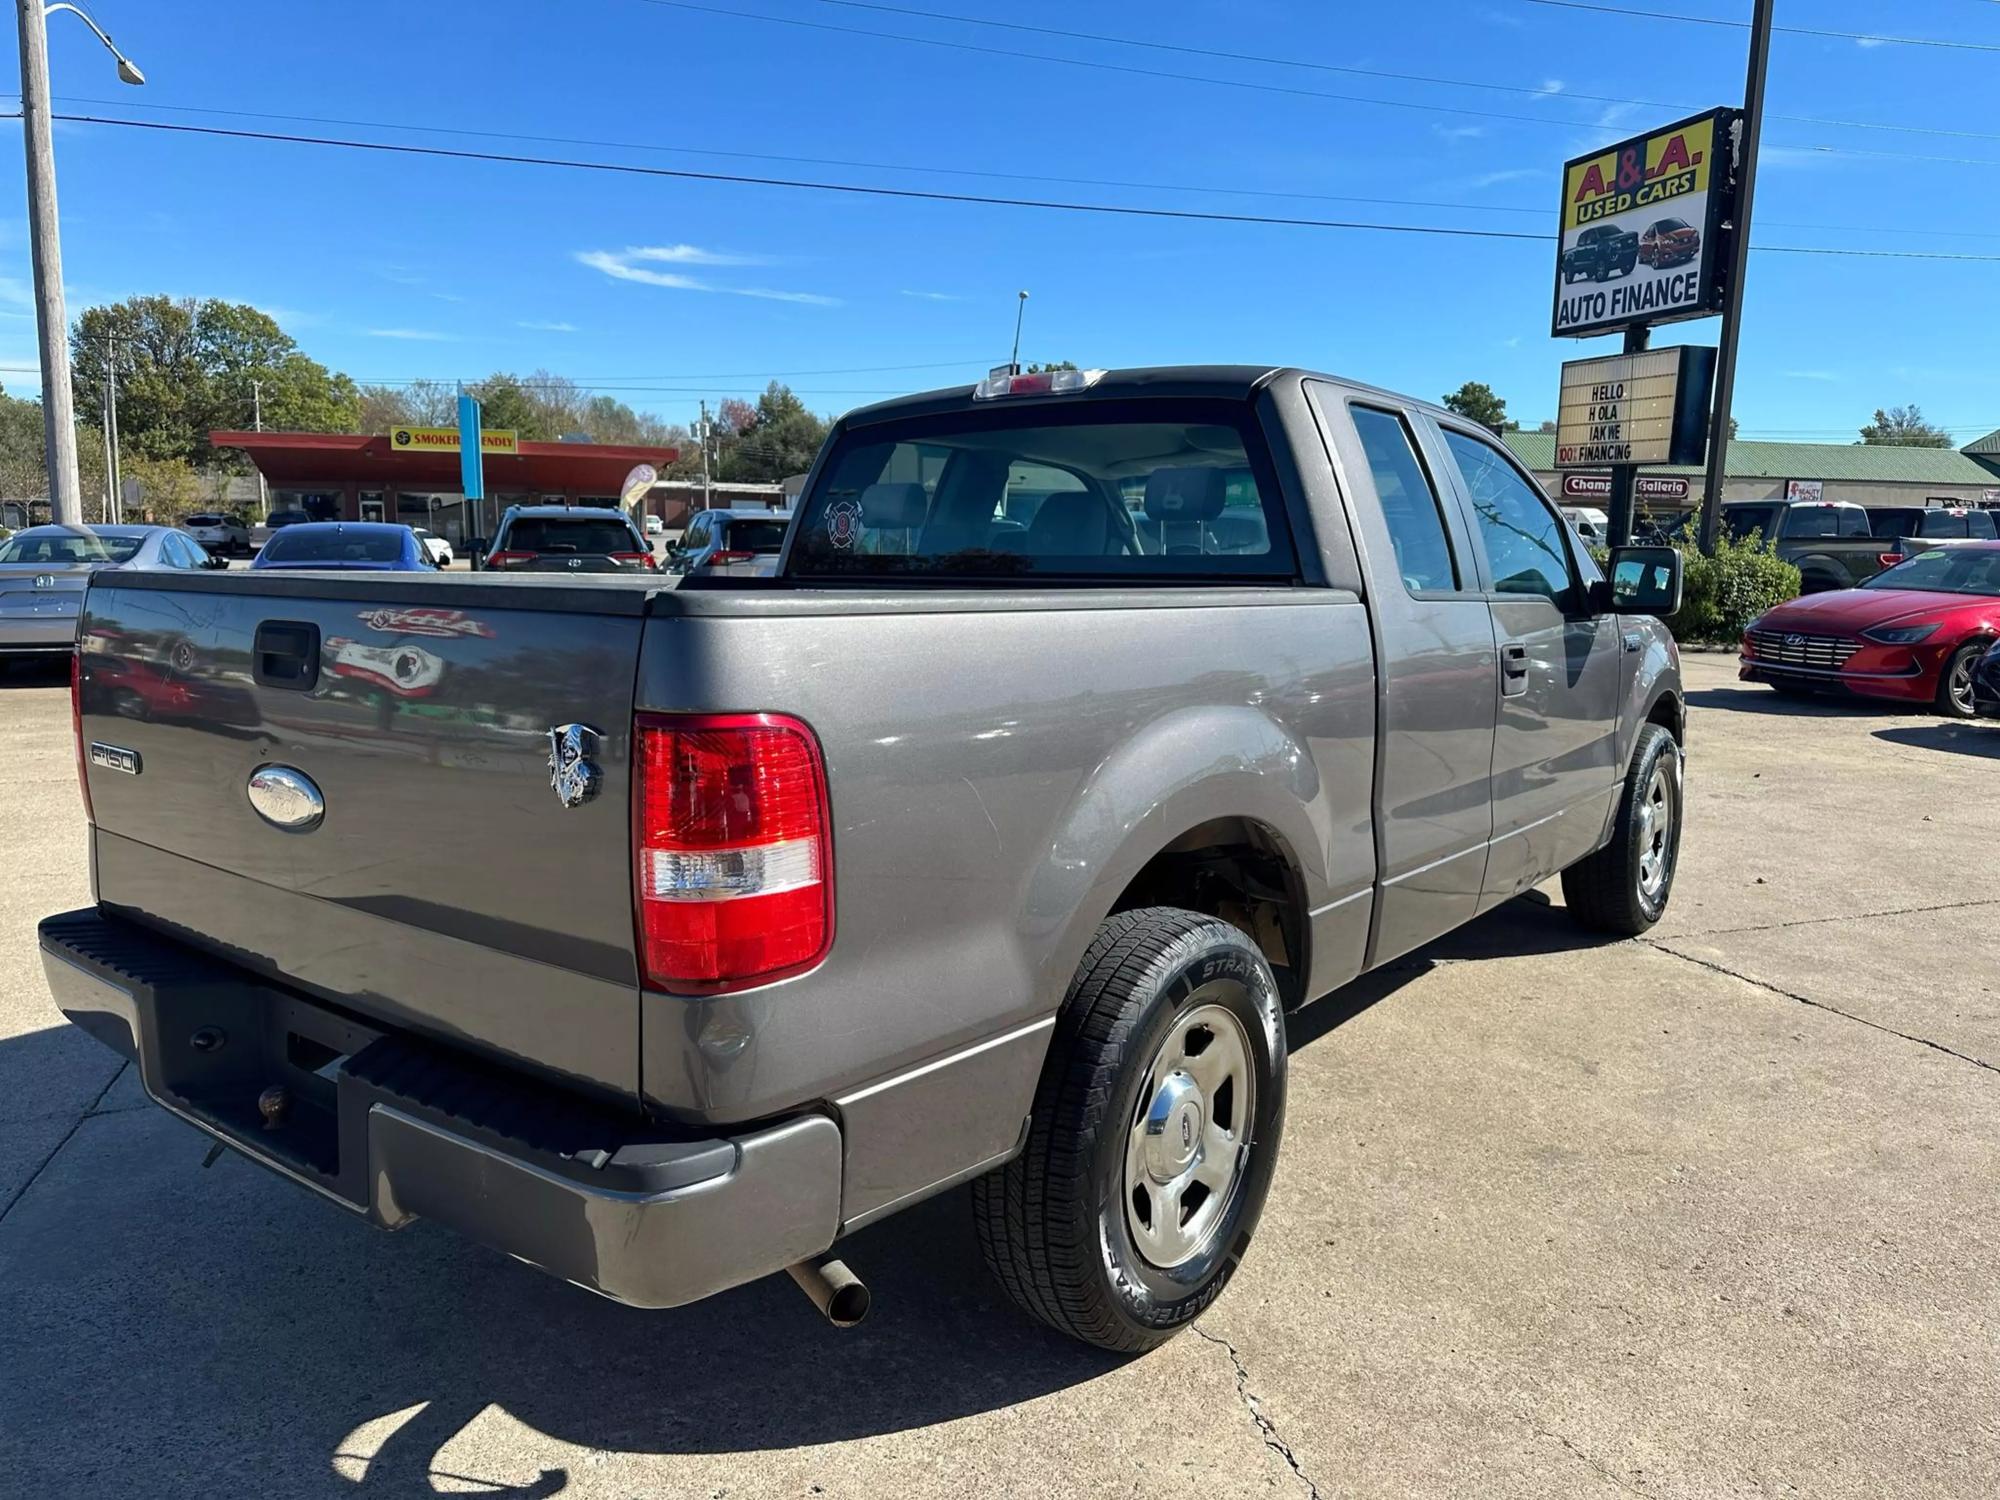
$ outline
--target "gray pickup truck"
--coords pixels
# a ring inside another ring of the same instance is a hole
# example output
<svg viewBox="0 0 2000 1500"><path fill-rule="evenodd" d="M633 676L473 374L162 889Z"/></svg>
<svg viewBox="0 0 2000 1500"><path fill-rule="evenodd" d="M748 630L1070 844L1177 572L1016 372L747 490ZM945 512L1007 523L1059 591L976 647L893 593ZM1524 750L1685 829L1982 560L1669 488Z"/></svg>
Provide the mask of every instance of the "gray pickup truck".
<svg viewBox="0 0 2000 1500"><path fill-rule="evenodd" d="M1622 548L1602 578L1544 494L1490 434L1434 406L1296 369L1214 367L1016 376L866 408L839 421L811 472L774 578L685 582L617 576L101 574L86 598L75 692L96 905L41 924L47 979L68 1017L133 1060L151 1097L218 1140L380 1227L429 1218L617 1301L669 1307L787 1268L843 1321L866 1293L827 1253L848 1233L967 1180L981 1243L1007 1292L1054 1328L1112 1350L1152 1347L1214 1300L1251 1242L1279 1151L1287 1075L1284 1015L1560 873L1570 911L1592 929L1643 932L1667 904L1680 842L1684 714L1676 648L1652 614L1678 604L1674 553Z"/></svg>

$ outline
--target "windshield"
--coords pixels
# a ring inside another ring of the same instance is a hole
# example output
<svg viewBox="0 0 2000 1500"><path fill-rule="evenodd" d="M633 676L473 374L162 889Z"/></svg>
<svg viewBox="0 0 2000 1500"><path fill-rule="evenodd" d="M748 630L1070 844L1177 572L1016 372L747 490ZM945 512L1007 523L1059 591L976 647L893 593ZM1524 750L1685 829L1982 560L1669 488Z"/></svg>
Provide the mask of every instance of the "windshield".
<svg viewBox="0 0 2000 1500"><path fill-rule="evenodd" d="M273 535L263 549L262 560L268 563L353 562L383 563L397 561L402 555L402 541L395 532L386 530L363 530L293 526Z"/></svg>
<svg viewBox="0 0 2000 1500"><path fill-rule="evenodd" d="M23 532L0 544L0 564L46 564L121 563L130 559L139 550L143 537L103 536L86 532L47 533L37 534Z"/></svg>
<svg viewBox="0 0 2000 1500"><path fill-rule="evenodd" d="M619 521L584 516L580 517L520 517L515 520L504 541L504 550L540 553L608 555L642 550L629 530Z"/></svg>
<svg viewBox="0 0 2000 1500"><path fill-rule="evenodd" d="M1929 591L2000 597L2000 549L1993 548L1940 549L1921 553L1861 583L1862 588Z"/></svg>
<svg viewBox="0 0 2000 1500"><path fill-rule="evenodd" d="M1290 536L1244 402L1155 399L991 406L863 426L840 434L804 507L788 566L791 576L946 575L977 578L1068 577L1225 577L1291 578Z"/></svg>

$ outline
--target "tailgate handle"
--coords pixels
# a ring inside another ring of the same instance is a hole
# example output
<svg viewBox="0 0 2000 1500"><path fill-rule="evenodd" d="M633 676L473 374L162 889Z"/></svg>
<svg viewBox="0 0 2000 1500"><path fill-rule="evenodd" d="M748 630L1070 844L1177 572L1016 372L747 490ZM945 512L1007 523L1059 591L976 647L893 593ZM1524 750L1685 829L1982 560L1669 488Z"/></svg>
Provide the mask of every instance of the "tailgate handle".
<svg viewBox="0 0 2000 1500"><path fill-rule="evenodd" d="M320 644L318 627L312 623L274 620L261 622L255 633L253 659L253 680L264 686L306 692L316 685L319 670Z"/></svg>

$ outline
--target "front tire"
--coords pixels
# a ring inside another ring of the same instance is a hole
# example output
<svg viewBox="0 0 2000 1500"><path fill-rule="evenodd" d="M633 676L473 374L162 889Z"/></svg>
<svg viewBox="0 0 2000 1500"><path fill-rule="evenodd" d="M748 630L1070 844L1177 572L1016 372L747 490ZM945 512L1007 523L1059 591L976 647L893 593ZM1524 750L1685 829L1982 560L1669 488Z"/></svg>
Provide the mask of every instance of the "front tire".
<svg viewBox="0 0 2000 1500"><path fill-rule="evenodd" d="M973 1183L974 1222L985 1258L1008 1294L1023 1309L1058 1331L1105 1350L1134 1353L1157 1347L1208 1307L1225 1287L1250 1242L1270 1184L1282 1131L1286 1066L1284 1029L1276 983L1262 955L1246 934L1219 919L1163 906L1115 914L1101 926L1069 987L1035 1097L1026 1145L1018 1158Z"/></svg>
<svg viewBox="0 0 2000 1500"><path fill-rule="evenodd" d="M1603 848L1562 872L1562 889L1571 916L1587 928L1623 936L1637 936L1651 929L1665 912L1677 864L1683 805L1682 757L1678 745L1664 728L1651 723L1640 726L1628 775L1621 790L1612 839Z"/></svg>
<svg viewBox="0 0 2000 1500"><path fill-rule="evenodd" d="M1942 668L1936 698L1936 712L1948 718L1969 719L1976 715L1973 687L1973 672L1988 648L1989 643L1976 641L1963 644L1953 652Z"/></svg>

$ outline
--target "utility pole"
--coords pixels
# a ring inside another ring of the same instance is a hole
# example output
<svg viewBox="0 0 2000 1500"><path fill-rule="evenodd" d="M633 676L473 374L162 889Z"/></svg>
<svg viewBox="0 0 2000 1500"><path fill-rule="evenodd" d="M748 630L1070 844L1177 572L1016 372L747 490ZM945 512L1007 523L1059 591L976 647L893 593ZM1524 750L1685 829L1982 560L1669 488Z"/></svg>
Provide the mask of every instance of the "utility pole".
<svg viewBox="0 0 2000 1500"><path fill-rule="evenodd" d="M1723 488L1751 231L1752 210L1766 89L1766 76L1775 0L1755 0L1749 47L1738 162L1739 184L1722 332L1717 358L1714 400L1710 425L1708 459L1701 504L1698 544L1702 553L1713 556L1716 545Z"/></svg>
<svg viewBox="0 0 2000 1500"><path fill-rule="evenodd" d="M709 439L710 428L705 399L700 404L700 419L698 433L702 459L703 493L703 510L709 509L712 504L712 484L710 464Z"/></svg>
<svg viewBox="0 0 2000 1500"><path fill-rule="evenodd" d="M46 20L42 0L16 0L21 57L22 106L34 288L36 299L47 469L52 521L75 526L83 522L60 249L50 109Z"/></svg>
<svg viewBox="0 0 2000 1500"><path fill-rule="evenodd" d="M1031 294L1026 290L1020 290L1017 295L1017 318L1012 350L1010 357L1010 373L1020 373L1019 357L1019 349L1026 302Z"/></svg>
<svg viewBox="0 0 2000 1500"><path fill-rule="evenodd" d="M105 474L106 490L103 513L106 523L116 523L120 518L117 512L117 461L114 408L115 396L115 371L107 357L102 415L102 426L106 465Z"/></svg>
<svg viewBox="0 0 2000 1500"><path fill-rule="evenodd" d="M261 411L261 382L253 380L253 430L262 432ZM267 482L260 466L258 470L258 482L260 505L262 509L264 521L268 524L269 516L269 502Z"/></svg>

